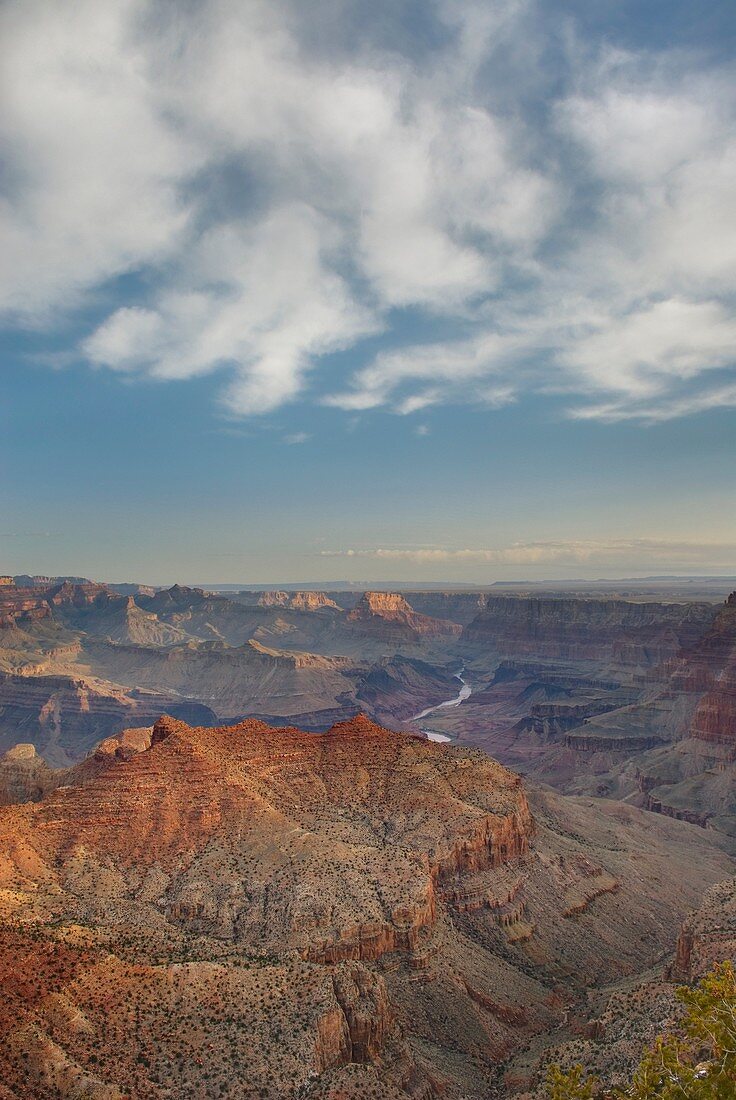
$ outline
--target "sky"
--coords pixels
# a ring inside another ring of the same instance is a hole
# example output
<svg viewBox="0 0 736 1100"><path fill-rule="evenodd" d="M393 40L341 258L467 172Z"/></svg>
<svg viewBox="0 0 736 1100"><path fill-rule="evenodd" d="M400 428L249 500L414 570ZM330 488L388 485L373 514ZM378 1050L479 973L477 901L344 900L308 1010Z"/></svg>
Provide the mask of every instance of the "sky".
<svg viewBox="0 0 736 1100"><path fill-rule="evenodd" d="M0 6L0 573L69 574L153 583L258 583L380 580L491 583L495 580L736 573L734 477L736 470L736 6L722 0L698 6L679 0L267 0L76 0L5 0Z"/></svg>

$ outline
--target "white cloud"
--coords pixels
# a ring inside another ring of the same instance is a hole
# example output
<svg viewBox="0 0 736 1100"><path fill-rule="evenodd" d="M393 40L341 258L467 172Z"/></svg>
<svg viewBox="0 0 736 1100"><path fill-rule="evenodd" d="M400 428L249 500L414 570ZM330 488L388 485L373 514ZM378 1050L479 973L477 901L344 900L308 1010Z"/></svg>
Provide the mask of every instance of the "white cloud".
<svg viewBox="0 0 736 1100"><path fill-rule="evenodd" d="M8 170L8 186L0 205L0 235L3 257L0 272L0 305L11 315L36 318L60 307L81 304L84 296L104 280L172 256L183 243L191 210L179 187L204 163L199 142L162 119L150 57L136 34L136 15L142 8L133 2L84 0L71 6L26 0L3 5L0 11L3 110L0 114L0 137Z"/></svg>
<svg viewBox="0 0 736 1100"><path fill-rule="evenodd" d="M177 289L166 290L155 301L156 311L123 308L115 312L86 341L83 348L91 361L119 370L145 370L157 379L180 379L235 365L235 373L225 392L229 408L244 414L271 410L297 395L311 356L340 348L375 328L371 314L353 301L343 280L321 261L327 235L314 209L300 205L285 207L255 226L219 226L205 233L190 253L188 270Z"/></svg>
<svg viewBox="0 0 736 1100"><path fill-rule="evenodd" d="M561 353L562 362L580 379L587 379L593 388L619 392L631 398L656 397L666 391L672 380L689 380L706 371L727 366L733 362L736 349L736 319L718 302L690 302L677 299L667 299L620 317L615 317L584 335Z"/></svg>
<svg viewBox="0 0 736 1100"><path fill-rule="evenodd" d="M736 288L736 113L733 75L684 54L599 50L537 20L533 2L438 0L426 10L446 26L446 39L417 58L363 35L349 52L339 39L309 35L304 26L327 12L282 0L216 0L169 10L148 0L82 0L71 8L45 0L15 0L1 10L4 109L0 129L6 152L8 186L0 202L0 310L29 326L59 324L71 310L115 302L80 346L95 365L169 381L223 371L222 400L236 414L264 413L305 394L322 355L353 346L366 334L385 331L387 349L337 383L323 402L350 412L384 407L406 416L452 400L499 408L532 389L568 395L574 417L657 420L733 402L734 292ZM443 336L414 347L391 345L394 311L408 309L443 328ZM516 96L493 79L513 57L519 84ZM129 301L108 284L125 273L141 277ZM345 22L351 9L338 6L330 15Z"/></svg>
<svg viewBox="0 0 736 1100"><path fill-rule="evenodd" d="M658 567L702 569L705 565L731 568L736 544L704 543L655 539L602 539L598 540L546 541L517 543L501 548L447 548L437 547L322 550L319 554L326 557L354 557L420 564L444 563L448 562L528 566L561 564L566 565L614 566L635 562L637 568Z"/></svg>

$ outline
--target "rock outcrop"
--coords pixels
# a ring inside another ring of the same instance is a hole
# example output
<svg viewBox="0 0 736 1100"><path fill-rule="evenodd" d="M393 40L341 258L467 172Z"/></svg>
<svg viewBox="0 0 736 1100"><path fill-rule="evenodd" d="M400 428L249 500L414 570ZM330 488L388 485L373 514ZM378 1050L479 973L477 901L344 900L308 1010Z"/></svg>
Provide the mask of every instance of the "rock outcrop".
<svg viewBox="0 0 736 1100"><path fill-rule="evenodd" d="M347 618L348 622L362 631L375 636L387 643L398 644L414 640L418 637L457 637L463 632L459 624L446 620L433 619L428 616L417 613L401 595L397 593L366 591L353 610L348 613Z"/></svg>
<svg viewBox="0 0 736 1100"><path fill-rule="evenodd" d="M292 592L276 590L261 593L257 600L257 606L264 607L280 607L309 612L318 611L326 608L337 610L341 610L338 604L325 593L311 590Z"/></svg>
<svg viewBox="0 0 736 1100"><path fill-rule="evenodd" d="M54 786L54 772L37 752L33 745L20 743L0 756L0 806L38 800Z"/></svg>
<svg viewBox="0 0 736 1100"><path fill-rule="evenodd" d="M668 972L670 979L691 982L701 979L717 962L736 959L736 878L731 878L715 885L707 891L700 906L684 922L678 938L675 958Z"/></svg>

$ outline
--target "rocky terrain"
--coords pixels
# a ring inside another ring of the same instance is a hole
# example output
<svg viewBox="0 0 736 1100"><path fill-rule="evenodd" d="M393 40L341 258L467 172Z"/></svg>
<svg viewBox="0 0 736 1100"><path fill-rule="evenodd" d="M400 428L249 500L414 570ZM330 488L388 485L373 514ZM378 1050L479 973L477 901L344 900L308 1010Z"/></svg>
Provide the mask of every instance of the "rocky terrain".
<svg viewBox="0 0 736 1100"><path fill-rule="evenodd" d="M464 629L463 640L469 649L487 653L497 651L500 657L518 657L536 660L574 661L600 665L647 668L676 655L681 648L697 641L710 624L714 613L711 604L653 604L616 600L531 597L527 598L495 597L486 599L484 607Z"/></svg>
<svg viewBox="0 0 736 1100"><path fill-rule="evenodd" d="M663 967L657 967L639 979L614 983L610 988L591 989L585 1002L569 1015L552 1044L535 1038L524 1051L510 1060L505 1078L515 1092L518 1085L524 1089L518 1100L547 1100L543 1082L547 1064L556 1062L567 1068L580 1063L606 1086L623 1088L628 1084L645 1048L651 1046L659 1035L675 1030L683 1012L674 995L678 985L694 982L706 975L716 963L736 959L736 878L729 878L709 888L699 906L683 922L674 954Z"/></svg>
<svg viewBox="0 0 736 1100"><path fill-rule="evenodd" d="M524 1086L523 1073L512 1083L508 1059L560 1026L594 988L632 979L670 955L684 917L708 886L733 873L732 860L711 845L704 830L618 803L526 789L519 778L475 749L459 749L382 728L362 716L317 735L249 720L231 727L193 727L169 717L110 740L31 802L17 770L34 759L27 749L0 763L15 773L0 818L0 1057L4 1095L10 1099L86 1096L96 1100L181 1096L283 1097L484 1098Z"/></svg>
<svg viewBox="0 0 736 1100"><path fill-rule="evenodd" d="M8 750L20 742L32 744L53 766L66 766L78 761L101 739L133 725L152 724L163 711L196 722L215 722L217 717L210 708L195 701L188 701L164 692L122 687L91 677L60 675L16 675L0 673L0 751Z"/></svg>
<svg viewBox="0 0 736 1100"><path fill-rule="evenodd" d="M472 693L461 705L432 713L432 730L459 743L480 746L506 764L565 792L622 799L664 815L678 817L736 840L734 753L736 658L736 606L678 598L666 603L590 595L476 592L390 592L248 591L224 595L178 585L156 591L132 584L113 586L72 579L25 578L23 586L4 585L0 598L0 750L30 742L56 767L79 761L99 739L129 726L150 724L162 710L201 725L250 716L276 722L287 719L310 731L322 731L362 710L391 728L404 728L411 716L454 696L454 674L464 665Z"/></svg>
<svg viewBox="0 0 736 1100"><path fill-rule="evenodd" d="M125 584L123 594L108 585L65 581L19 588L7 585L0 593L0 752L19 742L32 743L52 765L66 766L82 758L99 739L131 725L147 725L163 711L203 725L248 715L277 720L291 718L311 730L322 730L364 708L381 721L396 725L423 706L439 702L452 693L455 660L444 644L459 635L461 626L415 613L401 597L369 594L350 612L322 592L261 592L241 601L178 585L156 592Z"/></svg>
<svg viewBox="0 0 736 1100"><path fill-rule="evenodd" d="M620 798L659 813L686 820L736 841L736 782L734 736L736 722L736 595L721 604L675 604L663 606L617 601L510 598L494 600L464 629L460 644L475 686L471 697L459 707L432 715L433 728L452 739L482 746L501 761L565 792Z"/></svg>

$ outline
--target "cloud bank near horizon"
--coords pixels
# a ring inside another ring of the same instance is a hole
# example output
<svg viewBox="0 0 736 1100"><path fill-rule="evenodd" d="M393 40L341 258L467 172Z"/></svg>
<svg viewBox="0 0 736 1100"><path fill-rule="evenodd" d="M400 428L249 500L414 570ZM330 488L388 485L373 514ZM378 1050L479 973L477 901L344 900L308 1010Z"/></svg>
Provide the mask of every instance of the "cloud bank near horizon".
<svg viewBox="0 0 736 1100"><path fill-rule="evenodd" d="M4 260L0 283L0 308L8 325L44 332L80 331L65 352L124 375L174 382L219 372L222 403L234 415L265 414L297 399L355 412L382 408L405 417L450 402L495 409L539 392L563 401L570 416L587 420L656 422L715 407L736 407L734 291L736 287L736 83L731 70L685 50L624 49L586 39L574 21L529 0L432 0L412 25L409 4L377 5L367 19L351 4L217 0L169 7L142 0L82 0L71 7L42 0L4 4L0 16L4 108L0 129L7 162L0 213ZM356 366L327 370L330 354L348 350ZM398 321L410 317L410 340Z"/></svg>
<svg viewBox="0 0 736 1100"><path fill-rule="evenodd" d="M721 569L732 572L736 554L736 543L692 542L649 538L633 539L614 539L589 540L542 540L534 542L518 542L506 547L496 548L403 547L331 549L323 549L320 556L378 561L407 562L418 565L475 563L499 566L530 566L579 565L587 567L614 568L630 566L637 571L658 568L681 570Z"/></svg>

